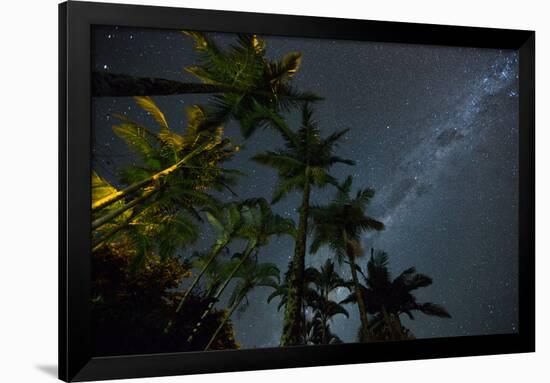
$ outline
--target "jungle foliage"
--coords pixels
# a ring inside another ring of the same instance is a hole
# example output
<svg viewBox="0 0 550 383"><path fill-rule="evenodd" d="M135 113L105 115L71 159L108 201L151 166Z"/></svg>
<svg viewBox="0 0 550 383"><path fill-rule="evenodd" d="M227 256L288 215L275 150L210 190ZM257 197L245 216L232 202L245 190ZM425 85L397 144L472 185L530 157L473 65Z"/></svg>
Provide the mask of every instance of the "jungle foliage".
<svg viewBox="0 0 550 383"><path fill-rule="evenodd" d="M268 59L266 42L254 35L238 35L234 44L223 48L207 35L196 32L183 32L195 48L196 64L184 69L198 81L189 83L109 73L93 73L94 96L134 96L135 103L149 115L151 125L146 126L123 114L114 115L113 133L131 150L133 161L120 169L119 179L109 180L95 168L92 174L92 239L93 293L92 302L96 352L105 355L239 348L231 319L249 307L249 296L256 289L266 294L265 305L276 303L284 313L280 345L341 343L342 339L334 331L334 319L350 318L350 310L357 310L360 320L357 341L409 340L415 336L402 325L400 318L405 315L412 319L415 312L445 318L451 317L444 308L434 303L419 303L414 296L414 290L432 285L432 279L412 267L391 279L387 254L373 250L365 265L363 245L364 232L384 230L384 224L367 211L376 191L368 187L354 189L352 176L340 181L330 173L336 163L354 167L355 161L338 156L339 145L345 145L346 128L325 136L314 117L314 106L323 99L315 93L297 90L292 81L300 70L302 59L301 52L290 52L278 60ZM239 201L233 190L243 172L225 167L242 147L235 142L242 137L227 137L224 127L230 121L238 122L243 140L260 133L260 129L273 129L282 139L284 146L253 154L251 160L277 171L278 183L270 202L261 197ZM173 128L151 95L178 95L187 93L208 93L207 103L186 108L186 126ZM263 259L264 248L277 236L288 236L295 242L293 253L280 255L291 260L281 280L279 267ZM277 214L277 202L295 192L300 196L297 222ZM313 205L311 201L317 190L328 187L334 189L334 198L325 205ZM312 259L321 247L326 247L330 254L320 268L306 267L308 256ZM209 247L201 252L195 251L201 232L207 225L212 230ZM298 127L288 126L284 116L300 112L301 120ZM234 202L220 200L221 191L233 195ZM341 273L349 269L350 279Z"/></svg>

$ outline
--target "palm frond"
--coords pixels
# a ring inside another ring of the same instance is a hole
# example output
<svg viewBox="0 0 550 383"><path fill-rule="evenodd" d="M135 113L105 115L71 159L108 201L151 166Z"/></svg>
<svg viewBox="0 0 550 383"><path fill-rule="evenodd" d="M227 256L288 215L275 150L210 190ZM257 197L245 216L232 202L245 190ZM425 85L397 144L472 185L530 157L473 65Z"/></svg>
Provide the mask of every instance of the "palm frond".
<svg viewBox="0 0 550 383"><path fill-rule="evenodd" d="M443 318L451 318L451 315L442 306L432 303L423 303L418 306L418 309L425 314L431 316L435 316Z"/></svg>
<svg viewBox="0 0 550 383"><path fill-rule="evenodd" d="M276 82L284 82L295 75L299 69L302 59L302 54L299 52L289 52L283 57L281 61L273 63L268 67L268 72L269 80L272 84Z"/></svg>
<svg viewBox="0 0 550 383"><path fill-rule="evenodd" d="M123 140L129 148L138 154L144 159L150 158L156 155L157 151L154 145L158 142L155 135L145 128L134 123L126 122L112 126L112 128L114 133Z"/></svg>
<svg viewBox="0 0 550 383"><path fill-rule="evenodd" d="M146 96L141 96L137 97L134 97L139 106L149 113L160 126L163 130L169 130L169 126L163 113L156 104L150 97Z"/></svg>
<svg viewBox="0 0 550 383"><path fill-rule="evenodd" d="M277 170L279 174L283 175L291 173L297 173L306 166L305 164L294 157L290 156L283 152L279 152L267 151L268 152L261 153L254 155L251 159L256 162L273 168Z"/></svg>

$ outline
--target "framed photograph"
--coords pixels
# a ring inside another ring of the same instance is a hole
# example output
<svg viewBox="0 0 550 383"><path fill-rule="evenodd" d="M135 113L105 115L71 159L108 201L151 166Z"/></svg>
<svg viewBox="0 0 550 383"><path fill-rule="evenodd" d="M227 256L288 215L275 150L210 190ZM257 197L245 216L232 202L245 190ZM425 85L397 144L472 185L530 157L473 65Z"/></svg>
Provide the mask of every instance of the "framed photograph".
<svg viewBox="0 0 550 383"><path fill-rule="evenodd" d="M527 31L247 13L70 1L59 5L59 377L66 381L77 381L524 352L534 352L534 31Z"/></svg>

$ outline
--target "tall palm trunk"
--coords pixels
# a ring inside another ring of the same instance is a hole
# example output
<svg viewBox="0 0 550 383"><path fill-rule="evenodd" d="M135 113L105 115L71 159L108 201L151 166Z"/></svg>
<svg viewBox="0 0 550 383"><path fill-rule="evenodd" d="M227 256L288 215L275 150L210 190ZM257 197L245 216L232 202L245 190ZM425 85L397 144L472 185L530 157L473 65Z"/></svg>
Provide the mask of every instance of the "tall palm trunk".
<svg viewBox="0 0 550 383"><path fill-rule="evenodd" d="M188 161L198 154L205 150L211 143L205 143L189 153L179 161L173 165L141 181L135 183L122 190L117 191L97 200L92 203L92 212L96 211L108 206L126 197L130 194L155 182L174 172L180 168Z"/></svg>
<svg viewBox="0 0 550 383"><path fill-rule="evenodd" d="M327 324L327 320L323 314L322 317L322 324L323 328L322 329L322 333L321 344L327 344L326 336Z"/></svg>
<svg viewBox="0 0 550 383"><path fill-rule="evenodd" d="M325 305L323 305L323 311L325 311L321 313L323 327L322 332L322 344L327 344L327 338L326 340L328 322L329 318L326 314L327 310L328 311ZM323 294L324 302L328 302L329 301L328 296L328 290L329 292L328 286L325 290L324 288L322 292Z"/></svg>
<svg viewBox="0 0 550 383"><path fill-rule="evenodd" d="M199 273L195 278L189 287L180 301L176 309L176 313L180 311L184 303L185 303L191 292L198 283L211 264L226 244L226 242L215 243L210 253L210 256L205 264Z"/></svg>
<svg viewBox="0 0 550 383"><path fill-rule="evenodd" d="M310 183L309 166L306 170L302 201L300 210L298 230L296 240L294 257L292 263L292 269L287 300L285 307L285 312L282 337L281 338L281 346L289 346L299 344L301 329L305 324L301 312L303 296L306 245L307 235L307 228L309 212L309 206L311 187Z"/></svg>
<svg viewBox="0 0 550 383"><path fill-rule="evenodd" d="M184 83L177 81L160 78L142 77L137 77L124 74L118 74L107 72L94 72L92 74L92 95L96 97L116 97L139 96L154 96L184 94L204 94L223 93L231 91L236 92L236 90L231 87L213 84L197 83Z"/></svg>
<svg viewBox="0 0 550 383"><path fill-rule="evenodd" d="M257 246L257 242L254 240L250 240L244 253L239 262L233 269L230 274L224 282L218 289L212 300L202 314L195 326L191 334L186 341L189 343L192 341L195 335L199 330L202 325L202 322L205 318L212 310L215 304L225 289L238 271L246 261L249 257L252 252Z"/></svg>
<svg viewBox="0 0 550 383"><path fill-rule="evenodd" d="M385 323L387 327L389 332L390 340L399 340L400 336L400 334L395 331L395 324L391 316L387 311L385 307L386 306L382 306L382 309L381 309L384 322Z"/></svg>
<svg viewBox="0 0 550 383"><path fill-rule="evenodd" d="M217 328L216 330L210 339L208 343L204 349L205 352L209 349L219 333L232 315L237 308L240 304L242 300L242 298L241 298L232 306L230 310L227 314L224 319Z"/></svg>
<svg viewBox="0 0 550 383"><path fill-rule="evenodd" d="M360 316L361 325L360 334L360 342L367 342L369 339L369 332L368 319L365 304L361 292L358 279L354 255L348 249L348 257L351 270L352 278L354 286L354 292L356 296L357 303Z"/></svg>
<svg viewBox="0 0 550 383"><path fill-rule="evenodd" d="M119 74L107 72L98 72L94 71L92 74L92 96L97 97L119 97L142 96L160 96L184 94L218 94L227 93L238 94L247 93L263 97L272 97L273 93L266 90L254 89L243 90L242 88L227 85L200 83L183 82L161 78L147 77L139 77L123 74Z"/></svg>

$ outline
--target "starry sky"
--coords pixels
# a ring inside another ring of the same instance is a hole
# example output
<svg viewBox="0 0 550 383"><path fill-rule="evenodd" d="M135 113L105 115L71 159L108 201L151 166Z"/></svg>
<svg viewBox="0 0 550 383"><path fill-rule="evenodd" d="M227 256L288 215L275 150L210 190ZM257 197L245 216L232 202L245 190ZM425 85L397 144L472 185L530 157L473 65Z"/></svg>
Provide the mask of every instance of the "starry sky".
<svg viewBox="0 0 550 383"><path fill-rule="evenodd" d="M388 253L393 277L412 265L434 279L433 286L417 290L418 300L441 304L451 313L452 319L431 318L419 313L414 320L402 317L403 324L419 338L512 333L517 332L518 162L518 56L516 51L419 45L261 36L267 42L267 57L275 60L291 50L303 53L302 65L293 82L299 89L313 91L326 98L315 106L315 117L324 135L346 128L351 129L336 152L340 156L356 160L356 166L337 165L331 173L341 179L350 174L354 176L354 187L372 187L377 193L367 213L385 222L384 232L363 235L363 248L383 249ZM178 31L137 29L97 26L93 34L93 66L96 70L196 82L183 68L193 64L195 59L191 40ZM93 99L93 148L94 170L117 186L117 170L134 160L122 141L112 133L113 113L123 113L153 129L155 122L128 97ZM270 199L277 178L275 172L249 160L254 153L282 146L282 140L271 130L260 131L244 142L235 123L226 126L226 134L246 145L226 167L246 172L235 189L240 198L263 197ZM238 341L246 348L279 346L283 313L276 310L276 303L265 303L270 290L259 288L250 295L248 309L233 316ZM184 107L208 101L204 94L154 97L174 131L183 132L186 125ZM282 237L273 239L260 253L261 261L277 263L283 273L293 253L293 241ZM360 320L356 308L349 306L350 318L336 318L330 328L345 342L354 342ZM272 207L276 213L297 220L300 196L296 192ZM306 257L307 265L319 267L331 253L323 248L319 253ZM327 203L335 190L326 189L313 192L312 203ZM206 225L196 250L208 249L212 235ZM211 36L222 46L231 43L236 36L213 32ZM297 128L299 113L286 115L289 124ZM349 266L342 264L340 275L350 279ZM342 289L332 299L343 299L348 293ZM367 256L358 260L362 268L366 266ZM187 256L191 251L182 251L180 256ZM243 245L235 242L233 251Z"/></svg>

